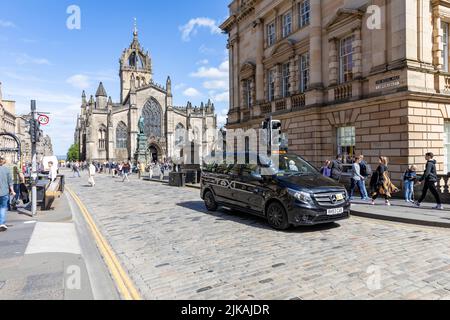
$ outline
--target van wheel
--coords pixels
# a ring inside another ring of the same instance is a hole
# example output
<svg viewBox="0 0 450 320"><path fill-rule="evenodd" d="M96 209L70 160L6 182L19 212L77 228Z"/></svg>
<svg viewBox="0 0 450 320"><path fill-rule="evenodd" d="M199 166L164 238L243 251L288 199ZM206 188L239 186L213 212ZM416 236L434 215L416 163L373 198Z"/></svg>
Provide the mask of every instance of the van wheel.
<svg viewBox="0 0 450 320"><path fill-rule="evenodd" d="M267 218L269 225L273 228L277 230L287 230L290 226L287 215L286 211L282 205L279 203L275 202L271 204L270 204L268 208L267 209Z"/></svg>
<svg viewBox="0 0 450 320"><path fill-rule="evenodd" d="M218 207L218 205L216 201L215 200L214 196L211 191L207 191L204 197L205 205L208 211L213 212L217 211Z"/></svg>

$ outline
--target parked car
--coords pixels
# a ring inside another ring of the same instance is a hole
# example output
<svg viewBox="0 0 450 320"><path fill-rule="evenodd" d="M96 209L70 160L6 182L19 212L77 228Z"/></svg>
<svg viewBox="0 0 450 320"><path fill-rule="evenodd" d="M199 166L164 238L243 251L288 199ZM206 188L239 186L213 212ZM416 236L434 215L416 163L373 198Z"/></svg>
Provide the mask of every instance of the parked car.
<svg viewBox="0 0 450 320"><path fill-rule="evenodd" d="M350 203L348 194L344 187L333 180L322 176L318 170L304 159L296 155L290 154L279 154L279 167L275 167L270 160L258 157L257 164L226 164L210 163L204 166L201 179L201 196L208 210L215 211L221 206L228 207L266 218L269 224L275 229L284 230L292 226L300 226L330 223L350 217Z"/></svg>

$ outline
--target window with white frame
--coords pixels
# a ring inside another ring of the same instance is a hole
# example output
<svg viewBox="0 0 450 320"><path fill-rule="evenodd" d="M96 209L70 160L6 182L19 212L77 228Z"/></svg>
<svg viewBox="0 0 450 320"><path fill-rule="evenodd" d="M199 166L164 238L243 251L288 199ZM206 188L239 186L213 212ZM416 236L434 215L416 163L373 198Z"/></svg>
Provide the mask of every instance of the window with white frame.
<svg viewBox="0 0 450 320"><path fill-rule="evenodd" d="M442 22L442 27L443 35L442 39L443 47L442 55L443 61L443 71L445 72L449 72L449 24L445 22Z"/></svg>
<svg viewBox="0 0 450 320"><path fill-rule="evenodd" d="M299 27L302 28L310 24L310 2L309 0L305 0L300 3L299 4Z"/></svg>
<svg viewBox="0 0 450 320"><path fill-rule="evenodd" d="M300 92L304 93L308 88L309 86L309 82L310 72L309 67L310 69L310 57L309 53L306 53L300 56Z"/></svg>
<svg viewBox="0 0 450 320"><path fill-rule="evenodd" d="M282 91L283 97L288 97L289 95L290 81L289 83L290 73L289 67L290 69L290 64L288 63L286 63L282 65Z"/></svg>
<svg viewBox="0 0 450 320"><path fill-rule="evenodd" d="M343 156L344 160L353 158L355 156L356 138L356 131L355 127L342 127L338 128L337 136L338 140L337 142L338 146L338 154Z"/></svg>
<svg viewBox="0 0 450 320"><path fill-rule="evenodd" d="M283 16L283 38L285 38L289 36L291 34L292 30L292 14L290 11Z"/></svg>
<svg viewBox="0 0 450 320"><path fill-rule="evenodd" d="M247 79L243 81L244 91L244 100L245 106L249 108L251 107L253 103L252 96L252 91L253 83L251 79Z"/></svg>
<svg viewBox="0 0 450 320"><path fill-rule="evenodd" d="M354 66L353 57L354 51L353 47L354 35L346 37L340 40L340 82L343 83L348 82L353 80L353 64Z"/></svg>
<svg viewBox="0 0 450 320"><path fill-rule="evenodd" d="M273 70L269 70L268 75L268 99L269 101L273 101L274 100L275 92L275 73Z"/></svg>
<svg viewBox="0 0 450 320"><path fill-rule="evenodd" d="M444 124L445 135L444 136L444 161L445 169L444 167L445 173L450 173L450 122L448 119Z"/></svg>
<svg viewBox="0 0 450 320"><path fill-rule="evenodd" d="M275 44L276 38L276 26L274 21L267 26L267 32L268 46L271 46Z"/></svg>

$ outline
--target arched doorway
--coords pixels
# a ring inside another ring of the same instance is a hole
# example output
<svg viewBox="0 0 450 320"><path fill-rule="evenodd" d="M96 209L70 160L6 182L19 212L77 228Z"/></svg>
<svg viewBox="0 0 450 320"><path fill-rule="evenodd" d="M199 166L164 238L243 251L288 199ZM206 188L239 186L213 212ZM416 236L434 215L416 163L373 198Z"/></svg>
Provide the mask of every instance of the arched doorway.
<svg viewBox="0 0 450 320"><path fill-rule="evenodd" d="M150 158L151 162L157 162L159 158L159 156L157 148L153 145L152 144L149 148L149 150Z"/></svg>
<svg viewBox="0 0 450 320"><path fill-rule="evenodd" d="M151 143L148 148L148 158L150 162L159 162L163 160L162 157L164 156L163 153L163 152L159 145L155 144L156 143Z"/></svg>

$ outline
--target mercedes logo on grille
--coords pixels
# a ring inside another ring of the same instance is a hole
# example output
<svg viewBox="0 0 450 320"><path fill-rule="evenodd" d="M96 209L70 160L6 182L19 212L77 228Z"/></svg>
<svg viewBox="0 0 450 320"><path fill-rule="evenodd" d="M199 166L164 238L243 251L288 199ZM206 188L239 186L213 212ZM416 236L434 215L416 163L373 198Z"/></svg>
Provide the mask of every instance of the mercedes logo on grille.
<svg viewBox="0 0 450 320"><path fill-rule="evenodd" d="M331 197L330 195L330 199L332 204L336 204L338 202L337 197L336 195L332 195Z"/></svg>

